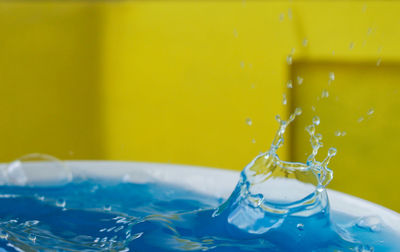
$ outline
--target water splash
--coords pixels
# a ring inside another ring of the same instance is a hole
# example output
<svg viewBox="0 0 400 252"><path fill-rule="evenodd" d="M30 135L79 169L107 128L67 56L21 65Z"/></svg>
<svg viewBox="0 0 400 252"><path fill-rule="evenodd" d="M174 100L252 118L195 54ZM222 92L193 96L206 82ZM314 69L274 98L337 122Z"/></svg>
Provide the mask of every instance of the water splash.
<svg viewBox="0 0 400 252"><path fill-rule="evenodd" d="M321 162L316 159L319 149L323 146L321 134L316 133L316 128L320 123L320 119L315 115L312 124L306 127L310 140L312 151L305 163L284 161L280 159L277 153L284 143L284 133L296 117L302 113L302 109L298 108L289 116L288 120L283 120L280 116L276 117L279 127L268 151L259 155L245 167L241 174L240 180L230 198L213 213L213 217L224 219L230 230L235 229L240 236L253 235L274 239L274 243L281 241L278 245L283 248L294 246L308 246L312 244L317 246L321 242L326 242L326 237L341 237L334 232L329 236L320 237L320 241L316 243L316 238L320 229L331 225L329 218L329 203L325 188L333 178L333 172L328 167L329 162L336 154L336 148L330 148L325 158ZM299 230L302 233L299 238ZM284 189L290 187L291 190ZM306 228L309 224L310 228Z"/></svg>

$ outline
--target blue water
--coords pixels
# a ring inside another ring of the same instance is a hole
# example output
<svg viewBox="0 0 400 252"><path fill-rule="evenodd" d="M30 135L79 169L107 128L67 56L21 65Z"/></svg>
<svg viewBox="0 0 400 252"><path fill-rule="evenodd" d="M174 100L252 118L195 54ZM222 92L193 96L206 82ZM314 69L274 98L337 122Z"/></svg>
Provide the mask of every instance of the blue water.
<svg viewBox="0 0 400 252"><path fill-rule="evenodd" d="M157 184L138 184L95 180L83 180L56 187L26 187L4 186L0 187L0 247L6 251L17 251L16 248L28 251L56 250L61 251L93 251L97 250L130 251L169 251L192 250L203 251L207 250L218 251L363 251L356 243L346 242L337 235L337 228L342 228L341 233L347 235L347 240L360 240L365 248L373 248L377 251L397 251L396 238L394 234L389 228L382 226L378 232L356 226L356 219L337 213L322 213L310 219L299 216L287 219L276 229L265 233L257 234L247 232L227 221L232 209L215 216L215 208L222 203L223 199L199 194L180 188L169 185ZM265 216L262 226L270 226L277 216ZM298 223L303 223L302 228L297 227ZM335 224L331 226L331 218ZM231 203L227 208L233 208Z"/></svg>
<svg viewBox="0 0 400 252"><path fill-rule="evenodd" d="M286 122L277 116L279 128L269 150L259 155L245 167L235 188L228 199L215 198L171 185L159 183L137 184L122 181L90 180L77 177L73 179L66 166L54 158L40 155L30 155L12 163L4 170L0 170L0 241L0 251L187 251L379 251L400 251L400 235L387 226L378 216L351 217L345 214L331 211L328 196L325 188L333 177L333 171L327 167L337 150L331 147L322 162L316 159L323 137L315 131L320 119L315 116L312 124L305 128L310 136L312 152L305 163L282 161L276 152L283 144L286 127L302 112L298 108ZM52 173L51 184L39 184L34 179L39 172L44 180Z"/></svg>

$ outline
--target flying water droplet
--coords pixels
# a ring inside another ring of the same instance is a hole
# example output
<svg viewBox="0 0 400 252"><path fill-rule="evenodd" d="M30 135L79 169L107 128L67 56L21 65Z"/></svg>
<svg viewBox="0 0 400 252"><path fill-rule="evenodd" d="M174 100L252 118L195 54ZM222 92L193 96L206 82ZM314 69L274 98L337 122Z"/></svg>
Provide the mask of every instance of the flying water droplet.
<svg viewBox="0 0 400 252"><path fill-rule="evenodd" d="M329 92L325 89L324 89L321 94L321 98L328 98L329 96Z"/></svg>
<svg viewBox="0 0 400 252"><path fill-rule="evenodd" d="M304 224L300 223L298 223L296 227L297 227L298 230L303 231L304 229Z"/></svg>
<svg viewBox="0 0 400 252"><path fill-rule="evenodd" d="M256 142L256 140L254 139L252 139L252 143L255 144Z"/></svg>
<svg viewBox="0 0 400 252"><path fill-rule="evenodd" d="M293 88L293 84L292 80L288 80L287 84L287 88Z"/></svg>
<svg viewBox="0 0 400 252"><path fill-rule="evenodd" d="M353 49L355 45L354 42L351 42L349 45L349 49L352 50Z"/></svg>
<svg viewBox="0 0 400 252"><path fill-rule="evenodd" d="M336 132L335 130L335 134L334 132L335 136L341 136L341 131L337 130Z"/></svg>
<svg viewBox="0 0 400 252"><path fill-rule="evenodd" d="M288 16L289 20L292 20L292 10L290 7L288 10Z"/></svg>
<svg viewBox="0 0 400 252"><path fill-rule="evenodd" d="M300 76L297 76L297 84L300 85L302 84L304 79Z"/></svg>
<svg viewBox="0 0 400 252"><path fill-rule="evenodd" d="M234 28L233 34L235 38L238 38L238 31L235 29Z"/></svg>
<svg viewBox="0 0 400 252"><path fill-rule="evenodd" d="M357 123L362 123L360 122L364 121L364 117L362 116L360 117L359 117L357 121L359 122Z"/></svg>
<svg viewBox="0 0 400 252"><path fill-rule="evenodd" d="M315 113L316 109L314 106L313 106L311 106L312 111L314 111Z"/></svg>
<svg viewBox="0 0 400 252"><path fill-rule="evenodd" d="M290 53L290 55L288 55L286 60L288 65L291 65L293 61L293 57Z"/></svg>
<svg viewBox="0 0 400 252"><path fill-rule="evenodd" d="M244 61L242 61L240 62L240 66L242 69L246 66L245 65Z"/></svg>
<svg viewBox="0 0 400 252"><path fill-rule="evenodd" d="M378 58L377 63L376 61L376 66L378 66L378 68L381 64L382 60L382 58Z"/></svg>
<svg viewBox="0 0 400 252"><path fill-rule="evenodd" d="M308 44L308 41L305 37L302 42L302 44L305 48Z"/></svg>
<svg viewBox="0 0 400 252"><path fill-rule="evenodd" d="M335 73L334 72L330 72L329 75L329 80L334 81L335 79Z"/></svg>
<svg viewBox="0 0 400 252"><path fill-rule="evenodd" d="M318 116L314 116L312 120L313 124L317 126L320 124L320 118Z"/></svg>
<svg viewBox="0 0 400 252"><path fill-rule="evenodd" d="M246 118L246 123L248 126L252 126L252 120L250 118Z"/></svg>
<svg viewBox="0 0 400 252"><path fill-rule="evenodd" d="M282 104L285 105L287 105L287 99L286 94L283 94L282 100Z"/></svg>
<svg viewBox="0 0 400 252"><path fill-rule="evenodd" d="M328 151L328 156L331 157L335 156L337 153L337 149L333 147L331 147Z"/></svg>
<svg viewBox="0 0 400 252"><path fill-rule="evenodd" d="M279 16L279 20L282 22L284 19L284 13L281 13Z"/></svg>
<svg viewBox="0 0 400 252"><path fill-rule="evenodd" d="M367 115L372 115L374 113L374 109L372 108L371 108L367 111Z"/></svg>
<svg viewBox="0 0 400 252"><path fill-rule="evenodd" d="M297 115L298 116L302 114L302 109L298 107L299 108L296 108L294 112L296 116Z"/></svg>

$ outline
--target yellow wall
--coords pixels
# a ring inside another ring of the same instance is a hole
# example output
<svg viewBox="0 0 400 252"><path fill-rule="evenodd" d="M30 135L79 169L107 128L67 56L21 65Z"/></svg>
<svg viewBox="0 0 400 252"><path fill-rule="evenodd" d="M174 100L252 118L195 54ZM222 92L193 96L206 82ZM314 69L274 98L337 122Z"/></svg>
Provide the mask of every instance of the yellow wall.
<svg viewBox="0 0 400 252"><path fill-rule="evenodd" d="M332 188L369 199L400 211L400 202L396 197L395 183L399 174L395 166L396 146L385 139L399 139L397 91L400 53L400 16L400 2L394 1L160 1L129 1L107 2L103 1L15 2L0 2L0 110L3 120L0 124L0 161L9 161L21 155L32 152L45 152L63 159L98 159L131 160L178 163L240 169L258 153L267 149L277 127L274 117L278 113L285 117L296 106L303 106L304 114L294 126L288 147L281 156L304 160L309 147L303 129L315 113L321 117L321 129L327 146L336 145L339 150L338 158L331 165L336 173ZM360 125L355 120L372 106L377 111ZM294 89L286 89L286 83L290 78L296 83L297 75L304 79L302 85L294 84ZM315 101L325 87L331 93L327 99ZM339 138L333 134L337 128L345 130L347 135ZM286 106L281 103L283 93L292 98ZM328 86L329 72L335 72L335 80ZM287 57L293 54L293 64L287 64ZM252 118L252 126L246 125L246 118ZM316 113L310 109L315 103ZM379 58L382 64L376 66Z"/></svg>

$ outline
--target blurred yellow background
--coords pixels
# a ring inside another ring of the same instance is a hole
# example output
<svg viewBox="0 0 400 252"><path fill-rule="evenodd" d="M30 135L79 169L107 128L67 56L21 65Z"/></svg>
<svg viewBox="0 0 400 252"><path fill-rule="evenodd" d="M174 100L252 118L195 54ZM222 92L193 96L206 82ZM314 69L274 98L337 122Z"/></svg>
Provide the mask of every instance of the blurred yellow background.
<svg viewBox="0 0 400 252"><path fill-rule="evenodd" d="M0 161L7 162L31 152L47 153L62 159L128 160L190 164L240 170L258 153L267 150L277 127L274 117L277 113L286 118L295 107L302 107L304 112L291 129L282 157L304 161L310 148L304 128L315 114L321 118L320 132L324 135L325 148L321 150L321 160L330 146L337 146L338 154L331 166L335 173L331 188L352 194L400 211L399 190L396 185L400 174L397 163L400 122L399 118L400 104L398 91L400 79L400 1L249 1L1 1L0 3L0 110L2 121L0 125ZM282 103L284 94L289 99L286 105ZM288 81L292 81L294 88L287 88Z"/></svg>

